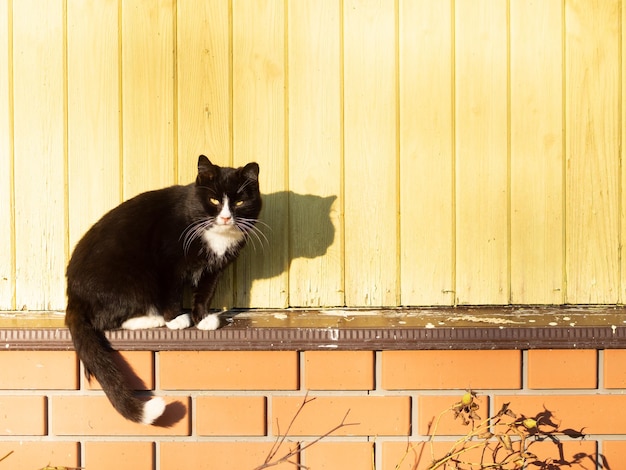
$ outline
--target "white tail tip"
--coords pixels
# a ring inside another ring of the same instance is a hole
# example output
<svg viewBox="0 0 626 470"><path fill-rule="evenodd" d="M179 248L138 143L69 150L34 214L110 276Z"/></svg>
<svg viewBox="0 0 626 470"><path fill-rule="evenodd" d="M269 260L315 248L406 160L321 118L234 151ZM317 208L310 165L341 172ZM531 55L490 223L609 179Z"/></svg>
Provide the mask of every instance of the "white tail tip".
<svg viewBox="0 0 626 470"><path fill-rule="evenodd" d="M164 400L160 397L155 397L145 403L144 405L142 421L143 424L151 424L158 418L162 415L166 408L166 404Z"/></svg>

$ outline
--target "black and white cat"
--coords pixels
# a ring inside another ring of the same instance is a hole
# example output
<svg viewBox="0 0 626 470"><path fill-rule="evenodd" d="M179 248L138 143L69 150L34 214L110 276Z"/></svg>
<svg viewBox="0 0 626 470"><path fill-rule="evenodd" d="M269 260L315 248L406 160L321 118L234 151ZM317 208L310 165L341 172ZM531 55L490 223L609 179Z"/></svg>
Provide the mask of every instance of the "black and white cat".
<svg viewBox="0 0 626 470"><path fill-rule="evenodd" d="M195 325L198 329L213 330L219 327L219 317L207 311L220 274L237 256L241 249L254 233L261 206L258 178L259 168L255 162L239 168L218 167L202 154L198 160L198 175L195 183L185 186L174 186L141 194L123 203L109 212L90 228L76 246L67 268L67 307L65 321L71 333L75 348L89 378L92 374L98 380L115 409L127 419L149 425L165 411L163 398L155 397L146 402L136 398L113 358L112 349L103 331L117 328L136 329L166 326L173 329L183 329ZM182 298L184 285L192 285L193 297L191 314L182 313Z"/></svg>

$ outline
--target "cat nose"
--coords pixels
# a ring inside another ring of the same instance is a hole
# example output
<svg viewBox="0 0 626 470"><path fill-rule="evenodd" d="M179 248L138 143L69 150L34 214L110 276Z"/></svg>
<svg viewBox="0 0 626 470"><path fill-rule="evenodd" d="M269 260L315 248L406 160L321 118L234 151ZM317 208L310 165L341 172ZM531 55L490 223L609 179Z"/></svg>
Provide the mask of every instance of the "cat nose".
<svg viewBox="0 0 626 470"><path fill-rule="evenodd" d="M221 219L223 223L228 223L231 219L231 217L229 216L220 216L220 220Z"/></svg>

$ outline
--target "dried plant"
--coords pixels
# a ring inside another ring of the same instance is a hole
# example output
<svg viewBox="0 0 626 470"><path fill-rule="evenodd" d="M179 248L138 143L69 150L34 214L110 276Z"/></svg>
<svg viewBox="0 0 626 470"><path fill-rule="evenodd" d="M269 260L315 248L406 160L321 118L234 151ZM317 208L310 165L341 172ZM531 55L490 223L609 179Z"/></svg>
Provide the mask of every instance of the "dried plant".
<svg viewBox="0 0 626 470"><path fill-rule="evenodd" d="M83 468L81 467L72 467L56 466L54 467L50 466L46 466L39 470L83 470Z"/></svg>
<svg viewBox="0 0 626 470"><path fill-rule="evenodd" d="M582 465L588 463L592 469L611 470L605 457L579 453L568 459L564 455L562 437L577 439L584 438L583 430L560 429L551 411L545 409L533 417L515 413L510 407L510 403L505 403L493 417L482 419L478 413L480 406L476 398L476 394L470 390L465 393L460 400L439 414L430 425L428 441L408 446L402 461L395 468L399 470L411 453L415 458L410 470L416 470L423 458L425 444L430 448L430 463L425 469L431 470L517 470L533 468L539 470L556 470L570 468L576 464ZM436 456L434 442L440 422L443 416L450 413L464 425L470 427L470 431L452 444L449 450L443 456ZM545 459L541 459L532 452L533 444L544 441L551 442L555 445L556 456Z"/></svg>
<svg viewBox="0 0 626 470"><path fill-rule="evenodd" d="M298 443L294 449L289 448L286 452L279 454L284 447L292 427L306 405L316 399L314 398L309 398L307 394L292 418L284 434L281 434L279 429L278 435L263 464L254 468L253 470L260 470L275 466L284 463L289 463L300 469L309 469L309 467L301 464L293 459L305 450L344 427L356 425L359 423L347 423L346 420L350 411L349 408L343 418L337 425L322 435L312 441L303 443L303 442Z"/></svg>

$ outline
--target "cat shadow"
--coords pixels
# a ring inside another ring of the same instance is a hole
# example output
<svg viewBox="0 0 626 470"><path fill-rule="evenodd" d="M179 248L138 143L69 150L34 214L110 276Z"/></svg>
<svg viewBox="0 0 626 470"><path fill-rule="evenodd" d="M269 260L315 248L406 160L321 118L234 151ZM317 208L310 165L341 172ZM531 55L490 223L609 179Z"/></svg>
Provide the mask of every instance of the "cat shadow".
<svg viewBox="0 0 626 470"><path fill-rule="evenodd" d="M212 303L214 309L226 308L230 310L229 315L259 307L254 304L252 293L254 282L278 277L288 272L295 259L313 259L326 255L334 241L336 232L333 218L337 212L334 207L337 197L333 195L324 197L311 194L302 194L291 191L281 191L262 195L263 205L255 233L251 235L247 245L231 268L225 273L220 281L217 293ZM270 294L273 299L281 299L271 303L282 302L289 305L289 292L282 292L276 295Z"/></svg>
<svg viewBox="0 0 626 470"><path fill-rule="evenodd" d="M188 411L187 407L183 403L179 401L173 401L175 402L168 403L163 414L153 423L154 426L159 427L166 428L170 428L180 421L187 415Z"/></svg>

